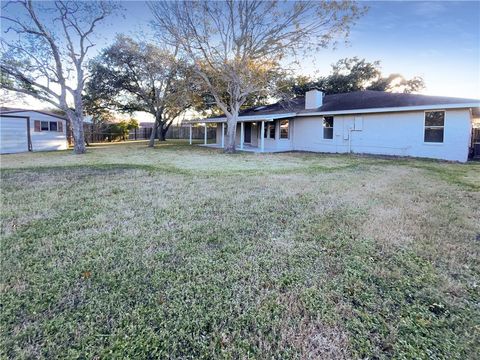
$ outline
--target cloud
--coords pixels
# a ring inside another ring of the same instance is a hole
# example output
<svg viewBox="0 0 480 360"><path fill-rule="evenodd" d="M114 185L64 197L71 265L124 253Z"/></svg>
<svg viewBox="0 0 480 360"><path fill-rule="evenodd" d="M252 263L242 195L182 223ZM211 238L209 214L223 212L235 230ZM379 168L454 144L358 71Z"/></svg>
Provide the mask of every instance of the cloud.
<svg viewBox="0 0 480 360"><path fill-rule="evenodd" d="M424 2L416 2L412 3L413 5L413 14L424 17L433 18L447 11L447 5L444 3L436 1L437 2L429 1Z"/></svg>

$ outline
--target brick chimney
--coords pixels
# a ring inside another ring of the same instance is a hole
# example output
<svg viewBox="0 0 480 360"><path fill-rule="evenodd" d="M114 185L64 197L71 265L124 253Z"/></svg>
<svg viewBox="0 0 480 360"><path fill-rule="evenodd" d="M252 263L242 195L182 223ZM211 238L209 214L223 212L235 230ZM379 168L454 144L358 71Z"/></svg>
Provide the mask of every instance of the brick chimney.
<svg viewBox="0 0 480 360"><path fill-rule="evenodd" d="M316 109L322 106L323 100L323 92L315 89L313 90L307 91L305 95L305 109Z"/></svg>

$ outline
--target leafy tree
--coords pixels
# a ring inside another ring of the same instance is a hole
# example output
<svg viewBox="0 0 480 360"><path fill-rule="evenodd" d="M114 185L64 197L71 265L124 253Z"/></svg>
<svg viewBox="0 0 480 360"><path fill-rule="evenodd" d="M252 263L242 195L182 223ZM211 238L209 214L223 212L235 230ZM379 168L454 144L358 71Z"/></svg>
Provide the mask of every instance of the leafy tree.
<svg viewBox="0 0 480 360"><path fill-rule="evenodd" d="M125 120L120 121L117 125L122 136L123 140L126 140L131 130L133 130L139 128L139 124L138 121L132 118L133 119L127 120L129 121Z"/></svg>
<svg viewBox="0 0 480 360"><path fill-rule="evenodd" d="M155 17L155 24L164 41L172 45L177 45L180 52L189 62L198 85L214 98L215 104L227 117L227 135L225 151L234 153L237 121L240 109L250 99L260 96L272 96L276 90L275 86L285 69L287 58L296 54L327 46L336 36L348 34L351 23L360 16L362 9L351 1L299 1L281 2L270 0L261 1L249 0L235 1L191 1L151 2L150 7Z"/></svg>
<svg viewBox="0 0 480 360"><path fill-rule="evenodd" d="M87 90L85 98L89 111L104 113L112 110L127 113L142 111L152 114L155 118L155 123L150 140L149 146L154 146L155 136L160 140L165 140L165 135L175 118L191 106L190 86L188 74L189 70L181 59L177 58L177 51L172 52L149 43L136 41L129 37L119 34L114 44L103 50L100 56L91 61L90 66L91 77L87 85Z"/></svg>
<svg viewBox="0 0 480 360"><path fill-rule="evenodd" d="M105 122L98 125L96 130L98 135L100 135L102 141L114 141L123 140L123 141L127 140L129 133L133 130L139 128L139 124L137 120L133 119L129 119L131 120L126 120Z"/></svg>
<svg viewBox="0 0 480 360"><path fill-rule="evenodd" d="M44 101L65 112L73 129L75 153L80 154L85 152L85 141L83 125L84 106L82 97L86 76L85 63L88 52L94 45L92 37L98 24L117 9L116 5L109 1L70 1L36 2L28 0L6 2L2 4L2 18L7 34L1 38L3 51L0 60L0 84L2 89L31 96L37 99Z"/></svg>
<svg viewBox="0 0 480 360"><path fill-rule="evenodd" d="M356 57L342 59L332 65L332 72L328 75L315 80L308 77L302 76L289 78L280 85L285 91L295 95L303 95L307 91L315 88L320 89L327 94L345 93L363 90L371 90L409 93L419 91L425 87L423 79L417 76L411 79L407 79L400 74L391 74L387 76L383 76L380 66L380 61L368 62L364 59Z"/></svg>

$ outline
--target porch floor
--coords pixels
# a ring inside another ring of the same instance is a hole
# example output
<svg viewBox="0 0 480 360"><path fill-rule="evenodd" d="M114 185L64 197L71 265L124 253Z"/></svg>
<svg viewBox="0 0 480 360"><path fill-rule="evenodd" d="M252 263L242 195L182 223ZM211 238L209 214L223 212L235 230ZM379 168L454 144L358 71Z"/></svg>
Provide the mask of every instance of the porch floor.
<svg viewBox="0 0 480 360"><path fill-rule="evenodd" d="M240 149L240 145L236 145L236 151L241 151L259 153L271 153L280 152L284 152L287 150L280 150L272 148L269 148L265 147L263 151L259 147L253 146L249 144L244 144L242 149ZM199 144L199 146L221 149L222 148L221 144L218 144L214 143L212 144Z"/></svg>

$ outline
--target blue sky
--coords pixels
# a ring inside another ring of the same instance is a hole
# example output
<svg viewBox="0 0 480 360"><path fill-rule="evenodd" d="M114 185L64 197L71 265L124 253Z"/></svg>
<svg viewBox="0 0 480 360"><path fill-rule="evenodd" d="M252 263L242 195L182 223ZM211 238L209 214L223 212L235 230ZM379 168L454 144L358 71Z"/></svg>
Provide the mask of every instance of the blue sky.
<svg viewBox="0 0 480 360"><path fill-rule="evenodd" d="M341 43L334 49L324 49L317 54L313 62L309 61L302 67L302 72L312 74L316 72L323 75L330 71L330 65L341 58L357 56L372 61L380 59L384 73L398 72L408 77L418 75L423 77L427 86L423 93L428 94L461 97L480 98L480 1L363 1L369 8L368 13L353 27L348 44ZM127 17L118 31L134 33L142 31L147 35L152 32L147 26L151 19L147 5L143 2L123 2Z"/></svg>
<svg viewBox="0 0 480 360"><path fill-rule="evenodd" d="M313 61L309 60L302 64L302 72L310 75L316 73L324 75L330 71L330 65L341 58L357 56L371 61L380 60L384 74L400 73L409 78L418 75L423 77L427 86L421 93L432 95L439 95L459 97L480 98L480 1L435 1L431 2L417 1L362 1L370 8L368 12L352 29L348 44L339 43L336 49L324 49L315 54ZM147 4L142 1L123 1L124 12L116 18L112 18L99 29L100 38L96 41L97 45L91 55L95 54L112 41L116 33L124 33L156 41L150 26L151 16Z"/></svg>

